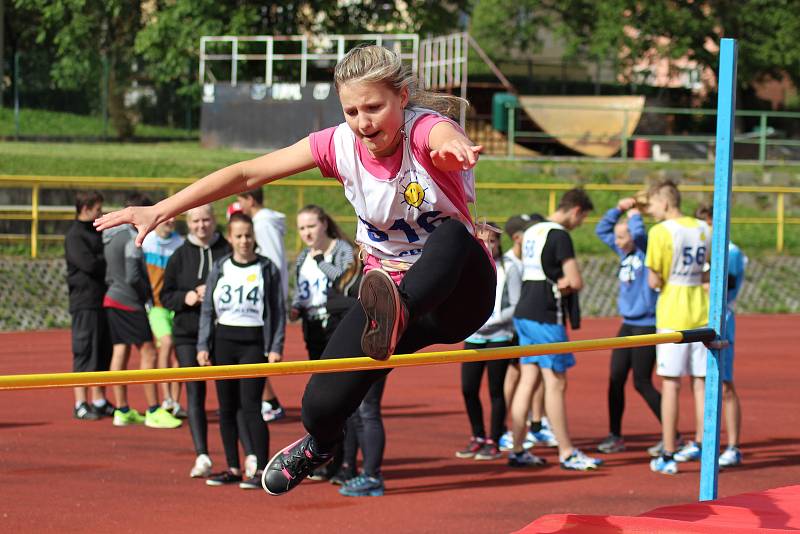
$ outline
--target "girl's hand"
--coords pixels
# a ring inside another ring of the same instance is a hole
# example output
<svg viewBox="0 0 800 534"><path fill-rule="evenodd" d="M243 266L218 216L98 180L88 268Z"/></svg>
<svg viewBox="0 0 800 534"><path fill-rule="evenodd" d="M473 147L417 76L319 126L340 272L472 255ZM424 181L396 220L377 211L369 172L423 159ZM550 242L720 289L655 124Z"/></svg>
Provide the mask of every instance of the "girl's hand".
<svg viewBox="0 0 800 534"><path fill-rule="evenodd" d="M437 150L431 150L430 156L435 166L440 170L446 172L452 172L471 169L475 166L478 160L478 155L484 148L480 145L473 145L465 138L450 139Z"/></svg>
<svg viewBox="0 0 800 534"><path fill-rule="evenodd" d="M210 356L208 351L199 351L197 354L197 361L200 366L209 366L211 365Z"/></svg>
<svg viewBox="0 0 800 534"><path fill-rule="evenodd" d="M291 308L289 313L289 317L290 321L295 321L299 319L301 314L300 315L300 310L296 308Z"/></svg>
<svg viewBox="0 0 800 534"><path fill-rule="evenodd" d="M267 359L269 363L276 363L282 361L282 355L279 353L273 352L269 352L267 356Z"/></svg>
<svg viewBox="0 0 800 534"><path fill-rule="evenodd" d="M110 228L125 224L131 224L137 229L138 233L135 242L137 246L141 246L145 236L154 229L160 223L156 207L154 206L140 206L138 207L129 207L113 212L104 215L94 221L94 225L97 231L101 231Z"/></svg>

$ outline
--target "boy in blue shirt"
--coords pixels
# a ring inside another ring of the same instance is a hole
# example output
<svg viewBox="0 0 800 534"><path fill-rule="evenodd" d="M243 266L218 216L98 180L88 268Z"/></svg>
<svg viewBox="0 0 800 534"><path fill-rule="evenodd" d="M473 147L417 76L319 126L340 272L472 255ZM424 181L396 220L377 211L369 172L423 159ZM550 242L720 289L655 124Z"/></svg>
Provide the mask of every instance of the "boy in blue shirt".
<svg viewBox="0 0 800 534"><path fill-rule="evenodd" d="M652 334L656 332L655 313L657 293L649 287L645 257L647 246L647 232L634 198L622 198L617 206L608 210L596 226L596 235L620 257L619 275L618 312L624 318L617 336ZM650 409L660 421L660 410L661 396L652 383L652 373L656 359L656 351L654 346L614 349L612 353L608 393L608 403L610 434L598 445L598 451L606 454L625 450L621 429L624 401L625 386L629 371L633 370L635 388L647 403Z"/></svg>
<svg viewBox="0 0 800 534"><path fill-rule="evenodd" d="M741 411L740 402L733 381L734 348L735 332L735 319L734 306L743 282L747 262L747 258L737 245L730 241L728 251L728 280L727 287L726 334L725 338L728 343L727 347L722 350L721 355L725 362L722 379L723 383L723 401L725 422L727 429L728 446L719 457L719 467L725 467L736 466L742 464L742 454L739 448L739 440L741 424ZM695 216L711 225L713 217L713 209L709 206L702 205L697 208Z"/></svg>

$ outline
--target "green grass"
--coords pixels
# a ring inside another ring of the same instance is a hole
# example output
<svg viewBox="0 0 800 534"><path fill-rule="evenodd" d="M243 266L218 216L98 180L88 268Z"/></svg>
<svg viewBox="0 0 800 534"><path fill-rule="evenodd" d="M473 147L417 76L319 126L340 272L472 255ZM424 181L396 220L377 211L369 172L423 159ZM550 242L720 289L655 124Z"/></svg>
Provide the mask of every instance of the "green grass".
<svg viewBox="0 0 800 534"><path fill-rule="evenodd" d="M143 144L15 143L0 143L0 174L124 177L200 177L216 169L240 160L253 157L253 153L219 149L202 149L197 143L185 142ZM622 183L630 169L642 165L632 162L628 165L593 162L558 163L575 167L580 178L566 180L553 175L554 162L510 162L482 159L477 168L478 182L573 183ZM477 207L479 216L488 216L502 225L507 216L519 213L547 213L548 193L535 191L481 190ZM775 249L775 229L773 225L737 224L732 226L732 238L750 255L773 254ZM344 229L352 236L355 226L352 210L338 188L318 187L304 190L303 204L318 203L338 217ZM591 192L596 209L590 222L573 233L577 249L582 254L609 253L593 234L594 222L606 209L616 204L620 194L611 192ZM293 251L298 245L294 228L294 215L299 208L297 188L272 185L265 192L267 206L287 214L289 221L288 249ZM762 217L775 215L775 195L742 195L734 196L733 217ZM795 226L787 225L785 232L785 253L800 255L800 233ZM679 163L668 167L688 174L710 169L710 164L691 164ZM685 194L684 210L690 214L699 202L711 198L700 194ZM793 200L787 197L787 217L800 217L800 197ZM25 254L26 246L15 245L0 247L0 253ZM60 255L60 247L53 245L43 251L44 255ZM320 178L316 170L300 174L304 178Z"/></svg>
<svg viewBox="0 0 800 534"><path fill-rule="evenodd" d="M101 116L88 116L69 113L21 108L19 115L19 131L17 131L14 110L10 108L0 108L0 136L53 136L76 137L102 137L104 133L104 124ZM136 137L156 137L177 138L198 137L198 131L147 125L141 124L136 126L135 133ZM117 135L113 127L109 121L107 136L112 138Z"/></svg>

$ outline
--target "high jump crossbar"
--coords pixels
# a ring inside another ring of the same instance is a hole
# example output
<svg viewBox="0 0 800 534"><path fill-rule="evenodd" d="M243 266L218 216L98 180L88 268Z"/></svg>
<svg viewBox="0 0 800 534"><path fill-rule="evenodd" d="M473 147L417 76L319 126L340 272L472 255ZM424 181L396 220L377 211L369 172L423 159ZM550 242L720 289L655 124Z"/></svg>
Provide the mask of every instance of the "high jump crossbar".
<svg viewBox="0 0 800 534"><path fill-rule="evenodd" d="M646 346L668 343L712 342L716 337L716 332L709 328L664 333L519 346L472 350L458 350L395 355L384 361L377 361L367 357L346 358L306 361L197 367L93 372L9 375L0 376L0 391L57 388L122 385L168 382L181 382L319 373L331 373L347 371L361 371L429 365L494 360L551 354Z"/></svg>

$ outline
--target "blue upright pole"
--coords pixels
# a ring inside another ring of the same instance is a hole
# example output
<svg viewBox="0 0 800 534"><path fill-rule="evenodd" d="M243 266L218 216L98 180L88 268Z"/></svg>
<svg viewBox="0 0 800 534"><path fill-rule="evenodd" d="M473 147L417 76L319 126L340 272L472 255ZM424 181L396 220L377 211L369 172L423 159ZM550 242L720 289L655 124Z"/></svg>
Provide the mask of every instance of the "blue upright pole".
<svg viewBox="0 0 800 534"><path fill-rule="evenodd" d="M717 340L724 339L726 331L725 314L727 307L727 285L729 230L732 183L732 175L737 47L735 39L722 39L721 44L718 83L718 98L712 240L710 286L709 327L718 332ZM713 347L709 352L705 385L705 404L703 442L701 465L700 500L711 500L717 498L718 461L720 438L720 416L722 399L720 378L723 374L724 361L720 358L721 350Z"/></svg>

